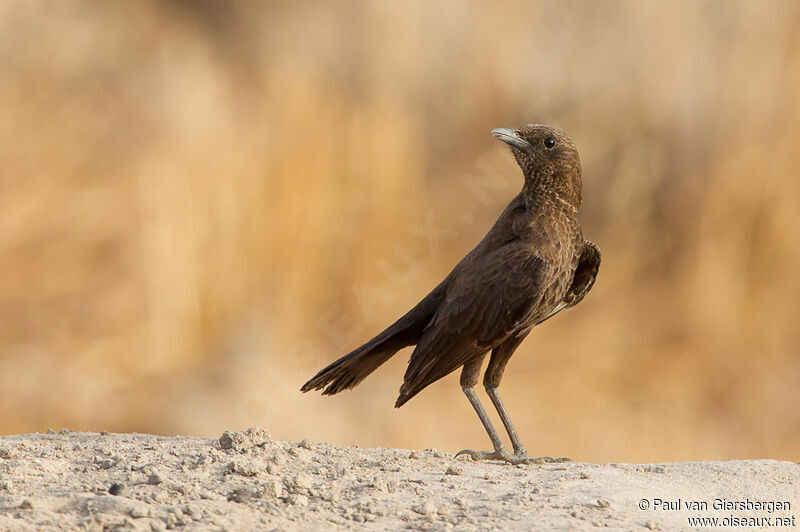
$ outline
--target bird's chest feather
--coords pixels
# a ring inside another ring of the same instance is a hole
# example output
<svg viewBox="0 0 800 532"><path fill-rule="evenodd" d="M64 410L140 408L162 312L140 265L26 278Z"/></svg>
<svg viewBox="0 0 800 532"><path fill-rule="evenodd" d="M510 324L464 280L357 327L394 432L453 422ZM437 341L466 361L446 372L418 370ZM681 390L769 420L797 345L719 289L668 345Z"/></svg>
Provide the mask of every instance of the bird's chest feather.
<svg viewBox="0 0 800 532"><path fill-rule="evenodd" d="M542 286L542 298L539 306L542 314L547 314L561 302L571 283L579 259L582 242L582 236L579 224L575 218L561 213L546 213L531 220L524 229L524 238L530 247L531 251L543 258L550 265L550 272L546 286Z"/></svg>

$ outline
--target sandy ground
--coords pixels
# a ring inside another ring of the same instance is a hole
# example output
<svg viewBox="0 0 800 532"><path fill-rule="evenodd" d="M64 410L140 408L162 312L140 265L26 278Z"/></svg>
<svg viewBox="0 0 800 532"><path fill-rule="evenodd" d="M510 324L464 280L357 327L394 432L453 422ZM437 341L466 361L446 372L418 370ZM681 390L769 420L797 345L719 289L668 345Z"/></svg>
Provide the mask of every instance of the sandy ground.
<svg viewBox="0 0 800 532"><path fill-rule="evenodd" d="M786 518L784 529L800 526L800 464L765 460L650 464L605 464L571 463L516 466L458 458L436 450L367 449L308 442L293 443L274 440L261 428L240 432L227 432L218 439L130 434L54 433L0 437L0 530L57 529L119 530L158 530L181 528L196 530L313 530L329 528L362 529L444 529L473 530L586 529L665 530L715 527L689 524L688 518L717 517L721 528L726 518L751 519L733 524L778 524L777 518ZM694 502L707 504L708 509L691 509Z"/></svg>

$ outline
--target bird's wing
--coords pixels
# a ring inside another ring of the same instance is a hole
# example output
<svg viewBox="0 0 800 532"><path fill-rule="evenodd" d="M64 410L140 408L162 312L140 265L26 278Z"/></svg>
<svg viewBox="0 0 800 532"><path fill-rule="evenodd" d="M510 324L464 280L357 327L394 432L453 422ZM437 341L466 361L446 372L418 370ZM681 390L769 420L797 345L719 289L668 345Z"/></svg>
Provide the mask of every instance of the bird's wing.
<svg viewBox="0 0 800 532"><path fill-rule="evenodd" d="M592 288L596 279L601 261L601 254L597 245L589 241L585 241L581 253L571 285L566 294L564 300L568 307L574 306L580 302Z"/></svg>
<svg viewBox="0 0 800 532"><path fill-rule="evenodd" d="M548 262L534 253L526 246L515 240L475 261L458 272L449 285L445 299L412 354L396 406L400 406L428 385L491 349L514 332L526 327L552 277L552 268Z"/></svg>
<svg viewBox="0 0 800 532"><path fill-rule="evenodd" d="M547 315L537 321L537 325L545 321L562 310L577 305L588 293L594 284L598 273L601 260L601 256L600 251L597 245L589 241L585 241L576 269L573 275L573 279L570 286L561 302Z"/></svg>

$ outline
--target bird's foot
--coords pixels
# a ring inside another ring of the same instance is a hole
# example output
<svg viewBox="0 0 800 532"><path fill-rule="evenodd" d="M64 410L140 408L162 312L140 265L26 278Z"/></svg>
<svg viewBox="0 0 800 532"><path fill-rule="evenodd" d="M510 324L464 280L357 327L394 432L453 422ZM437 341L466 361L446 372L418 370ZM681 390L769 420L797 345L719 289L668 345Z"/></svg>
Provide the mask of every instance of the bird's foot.
<svg viewBox="0 0 800 532"><path fill-rule="evenodd" d="M515 460L514 463L529 464L536 464L538 465L554 463L560 463L571 462L573 459L565 457L555 458L547 456L535 457L530 457L524 447L520 446L514 450L514 455Z"/></svg>
<svg viewBox="0 0 800 532"><path fill-rule="evenodd" d="M543 456L541 457L527 457L523 463L530 464L535 464L542 465L540 464L561 463L569 462L573 461L572 459L567 457L563 457L555 458L547 456Z"/></svg>
<svg viewBox="0 0 800 532"><path fill-rule="evenodd" d="M474 461L485 460L496 460L505 462L511 464L544 464L569 462L573 459L564 457L558 458L554 458L546 456L540 457L529 457L526 451L517 451L512 454L504 450L498 451L477 451L465 449L458 452L455 457L463 455L470 456Z"/></svg>
<svg viewBox="0 0 800 532"><path fill-rule="evenodd" d="M494 460L505 461L507 462L513 459L513 455L504 450L496 451L477 451L466 449L456 452L455 458L464 455L471 457L471 459L475 461L484 460Z"/></svg>

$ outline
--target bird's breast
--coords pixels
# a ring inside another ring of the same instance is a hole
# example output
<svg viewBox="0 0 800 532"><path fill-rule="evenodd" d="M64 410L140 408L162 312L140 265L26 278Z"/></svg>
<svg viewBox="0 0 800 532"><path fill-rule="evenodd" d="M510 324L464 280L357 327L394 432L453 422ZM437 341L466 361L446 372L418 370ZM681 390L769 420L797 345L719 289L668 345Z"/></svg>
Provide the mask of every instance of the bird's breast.
<svg viewBox="0 0 800 532"><path fill-rule="evenodd" d="M541 220L536 220L531 224L528 239L531 250L548 262L550 269L550 273L547 277L546 286L542 287L542 297L537 308L536 316L531 317L536 321L552 313L561 303L571 284L580 255L582 243L582 233L576 219L565 216L556 216L548 218L543 224Z"/></svg>

